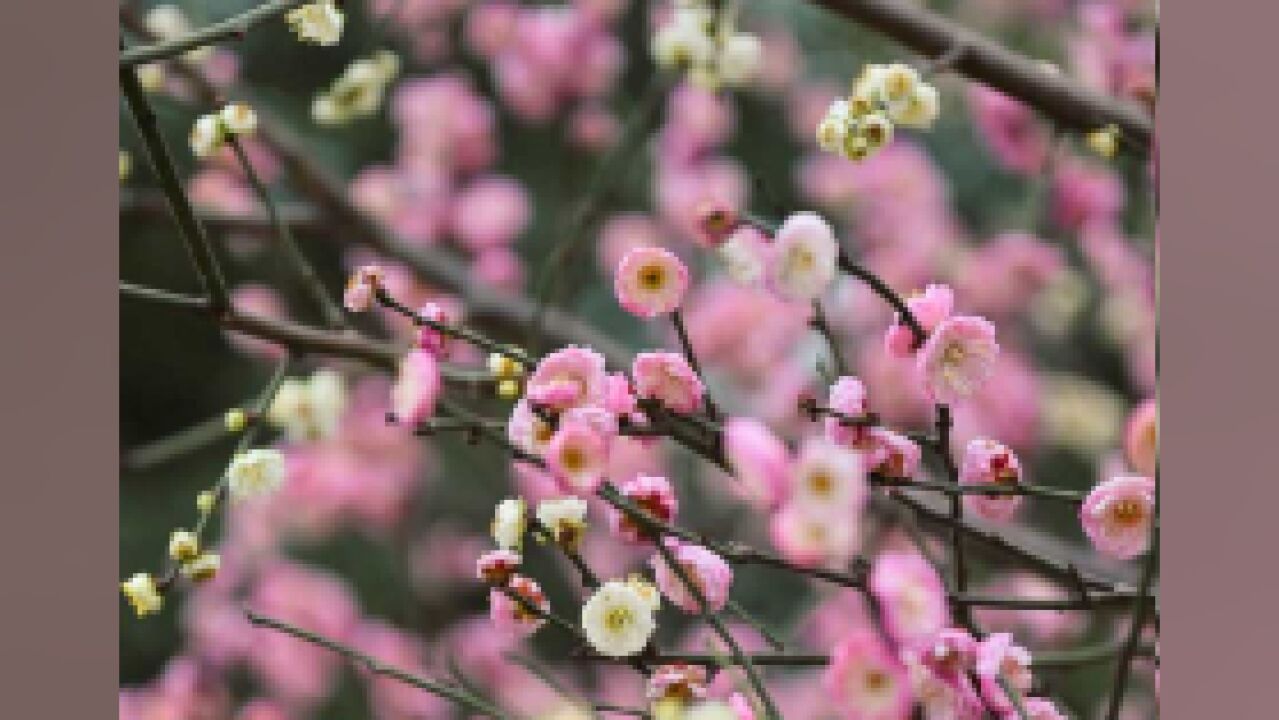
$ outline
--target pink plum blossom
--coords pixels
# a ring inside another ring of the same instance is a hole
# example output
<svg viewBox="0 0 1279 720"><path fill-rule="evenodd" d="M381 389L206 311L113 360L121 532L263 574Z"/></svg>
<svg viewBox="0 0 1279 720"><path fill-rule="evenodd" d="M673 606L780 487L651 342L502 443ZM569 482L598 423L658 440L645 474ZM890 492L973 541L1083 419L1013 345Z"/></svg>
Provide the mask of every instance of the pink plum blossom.
<svg viewBox="0 0 1279 720"><path fill-rule="evenodd" d="M719 555L701 546L683 542L668 536L662 541L688 578L694 583L707 603L707 611L718 612L727 601L733 576L731 568ZM684 583L677 572L667 564L665 557L656 553L651 562L658 588L673 604L689 613L696 614L702 612L703 608L695 595Z"/></svg>
<svg viewBox="0 0 1279 720"><path fill-rule="evenodd" d="M1031 655L1026 649L1013 643L1012 635L1008 633L994 633L985 638L978 647L975 671L980 681L982 694L993 709L1006 712L1014 709L1011 701L998 681L1002 678L1014 690L1024 696L1031 688L1033 681L1031 670Z"/></svg>
<svg viewBox="0 0 1279 720"><path fill-rule="evenodd" d="M673 487L664 476L640 475L621 484L618 489L622 496L657 519L663 522L672 522L678 509L678 502ZM641 542L649 540L649 534L627 514L610 505L609 512L610 523L615 533L632 542Z"/></svg>
<svg viewBox="0 0 1279 720"><path fill-rule="evenodd" d="M1140 404L1129 417L1125 430L1125 451L1128 461L1135 470L1147 476L1154 476L1157 464L1158 442L1158 417L1157 400L1149 399Z"/></svg>
<svg viewBox="0 0 1279 720"><path fill-rule="evenodd" d="M817 507L807 503L787 503L771 516L769 528L770 536L774 545L782 556L791 562L804 567L842 567L854 556L860 544L860 523L858 518L831 506Z"/></svg>
<svg viewBox="0 0 1279 720"><path fill-rule="evenodd" d="M864 460L868 471L874 472L893 478L907 479L913 477L918 471L922 457L921 448L916 442L905 436L881 427L872 427L867 429L864 440L865 455Z"/></svg>
<svg viewBox="0 0 1279 720"><path fill-rule="evenodd" d="M990 378L999 350L993 325L983 318L970 316L953 316L941 322L931 335L917 356L916 367L926 393L933 401L944 404L952 404L969 397Z"/></svg>
<svg viewBox="0 0 1279 720"><path fill-rule="evenodd" d="M908 716L911 705L910 683L905 668L869 628L860 628L853 631L837 645L831 655L830 662L822 677L822 686L834 701L839 717L849 720L899 720Z"/></svg>
<svg viewBox="0 0 1279 720"><path fill-rule="evenodd" d="M654 668L647 685L646 696L650 701L657 701L666 698L674 698L682 700L701 700L706 698L708 674L706 668L700 665L679 663L659 666Z"/></svg>
<svg viewBox="0 0 1279 720"><path fill-rule="evenodd" d="M377 266L368 265L359 268L350 278L346 287L343 299L344 306L351 312L366 312L373 306L376 291L380 288L383 277L383 271Z"/></svg>
<svg viewBox="0 0 1279 720"><path fill-rule="evenodd" d="M443 357L447 354L450 338L440 331L428 325L421 325L418 329L418 347L422 350L438 357ZM419 309L417 313L419 317L444 325L455 325L458 321L458 311L450 309L440 302L428 302Z"/></svg>
<svg viewBox="0 0 1279 720"><path fill-rule="evenodd" d="M542 359L528 378L526 397L532 402L557 410L563 410L585 404L602 404L606 389L605 359L599 353L587 348L571 346L549 354Z"/></svg>
<svg viewBox="0 0 1279 720"><path fill-rule="evenodd" d="M499 549L486 552L476 560L476 574L477 578L490 584L505 585L519 567L521 562L520 554L511 550Z"/></svg>
<svg viewBox="0 0 1279 720"><path fill-rule="evenodd" d="M1102 553L1122 559L1128 559L1146 552L1149 546L1151 525L1154 521L1155 505L1155 480L1144 476L1119 476L1098 484L1087 496L1080 510L1080 516L1084 530L1094 546Z"/></svg>
<svg viewBox="0 0 1279 720"><path fill-rule="evenodd" d="M561 421L545 451L545 459L566 491L586 495L592 494L602 480L607 466L609 447L612 435L595 423L580 419Z"/></svg>
<svg viewBox="0 0 1279 720"><path fill-rule="evenodd" d="M396 382L391 391L392 406L397 422L409 425L419 424L433 415L436 402L443 388L439 363L432 353L420 349L409 351L401 361Z"/></svg>
<svg viewBox="0 0 1279 720"><path fill-rule="evenodd" d="M677 310L689 285L688 269L676 255L665 249L654 247L638 247L629 251L618 265L614 278L614 293L623 308L642 318L653 318Z"/></svg>
<svg viewBox="0 0 1279 720"><path fill-rule="evenodd" d="M849 376L839 378L830 388L827 404L830 409L848 418L859 418L865 416L868 410L866 388L859 378ZM864 434L864 428L848 425L842 422L842 418L830 416L824 419L825 434L831 441L840 445L855 446Z"/></svg>
<svg viewBox="0 0 1279 720"><path fill-rule="evenodd" d="M638 398L656 400L669 409L681 413L694 413L702 403L704 388L701 380L688 364L682 355L670 352L657 351L637 354L633 361L631 370L635 386L635 393Z"/></svg>
<svg viewBox="0 0 1279 720"><path fill-rule="evenodd" d="M520 636L531 634L544 624L545 620L508 596L501 589L493 588L490 592L490 619L500 631ZM512 592L523 598L532 606L546 612L550 609L549 602L536 581L521 575L513 575L505 587Z"/></svg>
<svg viewBox="0 0 1279 720"><path fill-rule="evenodd" d="M942 628L920 650L920 661L939 678L953 685L967 682L967 673L975 669L978 646L978 642L965 630L957 628Z"/></svg>
<svg viewBox="0 0 1279 720"><path fill-rule="evenodd" d="M791 502L831 508L840 513L859 515L869 495L861 453L833 444L824 437L814 436L804 442L792 470Z"/></svg>
<svg viewBox="0 0 1279 720"><path fill-rule="evenodd" d="M736 417L728 420L725 424L723 433L725 453L736 481L729 487L757 507L767 510L775 508L785 499L789 480L791 463L787 447L763 423L753 418Z"/></svg>
<svg viewBox="0 0 1279 720"><path fill-rule="evenodd" d="M930 563L917 553L885 552L876 559L868 582L869 587L879 601L886 627L898 643L907 646L918 646L931 639L946 626L949 619L946 592L942 580Z"/></svg>
<svg viewBox="0 0 1279 720"><path fill-rule="evenodd" d="M949 317L953 311L953 291L946 285L928 285L922 293L913 295L905 300L908 309L926 334L932 333L939 323ZM898 314L887 331L884 340L886 348L891 355L900 358L906 358L913 355L917 347L915 333Z"/></svg>
<svg viewBox="0 0 1279 720"><path fill-rule="evenodd" d="M1002 444L987 438L977 438L968 443L961 463L959 480L962 485L984 485L1004 487L1015 487L1021 483L1022 473L1020 461L1012 451ZM993 495L969 494L964 496L964 505L985 519L1003 522L1010 520L1022 503L1023 497L1016 495Z"/></svg>

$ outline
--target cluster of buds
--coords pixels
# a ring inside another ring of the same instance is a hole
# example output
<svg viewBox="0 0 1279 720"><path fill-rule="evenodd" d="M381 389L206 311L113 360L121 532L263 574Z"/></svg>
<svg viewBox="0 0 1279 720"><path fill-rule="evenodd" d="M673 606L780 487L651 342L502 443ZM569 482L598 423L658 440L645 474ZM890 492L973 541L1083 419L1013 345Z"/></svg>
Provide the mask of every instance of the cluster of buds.
<svg viewBox="0 0 1279 720"><path fill-rule="evenodd" d="M488 368L496 384L496 392L499 397L506 400L518 399L522 392L521 380L527 371L522 363L512 357L507 353L491 353L488 359Z"/></svg>
<svg viewBox="0 0 1279 720"><path fill-rule="evenodd" d="M231 136L252 134L257 128L257 116L250 106L240 103L229 103L216 113L207 114L199 117L193 125L189 138L189 144L194 155L201 158L211 156Z"/></svg>
<svg viewBox="0 0 1279 720"><path fill-rule="evenodd" d="M220 556L215 553L201 551L198 536L193 532L181 529L172 531L168 548L169 557L178 564L179 569L183 576L197 582L210 579L215 576L220 567Z"/></svg>
<svg viewBox="0 0 1279 720"><path fill-rule="evenodd" d="M316 96L311 107L312 120L321 125L333 126L346 124L358 119L375 116L382 104L386 89L399 73L400 63L399 57L389 51L380 51L368 58L359 59L351 63L326 91Z"/></svg>
<svg viewBox="0 0 1279 720"><path fill-rule="evenodd" d="M896 125L918 128L929 128L939 115L939 97L936 88L922 79L918 71L905 64L896 63L887 65L868 65L854 81L849 97L834 100L816 131L817 142L821 148L855 161L864 160L891 141Z"/></svg>
<svg viewBox="0 0 1279 720"><path fill-rule="evenodd" d="M742 86L752 79L760 66L762 46L758 36L736 30L731 11L714 9L701 0L682 0L674 10L671 19L654 33L652 40L652 52L658 66L685 71L692 82L707 89L714 90L723 85Z"/></svg>

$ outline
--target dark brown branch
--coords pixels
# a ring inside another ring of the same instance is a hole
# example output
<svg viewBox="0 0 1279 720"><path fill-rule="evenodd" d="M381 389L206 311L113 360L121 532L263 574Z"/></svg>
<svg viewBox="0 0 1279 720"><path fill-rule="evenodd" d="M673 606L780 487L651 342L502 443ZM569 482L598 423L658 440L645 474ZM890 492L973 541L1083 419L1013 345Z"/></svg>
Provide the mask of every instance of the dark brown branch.
<svg viewBox="0 0 1279 720"><path fill-rule="evenodd" d="M810 0L815 4L890 37L926 57L944 57L955 48L963 49L949 67L954 71L986 84L1033 107L1058 125L1083 132L1094 130L1113 123L1119 127L1125 140L1142 151L1150 146L1153 124L1148 114L1134 104L1109 97L1080 85L1042 63L1014 52L919 5L898 0Z"/></svg>
<svg viewBox="0 0 1279 720"><path fill-rule="evenodd" d="M208 238L197 218L178 177L166 142L159 129L158 121L133 69L125 67L120 70L121 88L144 144L152 168L160 182L170 209L209 301L211 311L215 314L226 312L230 307L228 291Z"/></svg>

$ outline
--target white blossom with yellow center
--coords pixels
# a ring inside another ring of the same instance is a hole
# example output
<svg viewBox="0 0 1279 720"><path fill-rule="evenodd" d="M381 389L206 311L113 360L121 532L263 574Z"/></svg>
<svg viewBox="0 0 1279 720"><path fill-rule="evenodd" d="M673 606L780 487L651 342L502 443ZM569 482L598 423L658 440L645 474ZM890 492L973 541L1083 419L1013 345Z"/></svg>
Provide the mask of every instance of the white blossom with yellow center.
<svg viewBox="0 0 1279 720"><path fill-rule="evenodd" d="M623 657L636 654L644 648L656 629L655 606L633 583L621 581L609 581L601 586L584 604L581 618L583 630L590 645L600 654L611 657Z"/></svg>

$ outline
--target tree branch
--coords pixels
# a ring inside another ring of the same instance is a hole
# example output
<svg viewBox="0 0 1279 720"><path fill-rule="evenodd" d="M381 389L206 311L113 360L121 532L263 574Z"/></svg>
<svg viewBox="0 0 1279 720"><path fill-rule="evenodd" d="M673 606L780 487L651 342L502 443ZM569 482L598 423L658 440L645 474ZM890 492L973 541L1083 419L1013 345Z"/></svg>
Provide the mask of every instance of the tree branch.
<svg viewBox="0 0 1279 720"><path fill-rule="evenodd" d="M949 66L954 71L986 84L1033 107L1060 126L1084 132L1098 129L1112 123L1119 127L1125 140L1144 152L1150 145L1154 125L1148 114L1134 104L1109 97L1082 86L1038 62L1014 52L921 6L899 0L810 0L814 4L888 36L926 57L943 57L957 47L964 48Z"/></svg>
<svg viewBox="0 0 1279 720"><path fill-rule="evenodd" d="M238 40L250 29L261 23L283 15L293 9L314 0L272 0L259 6L181 37L141 47L132 48L122 53L119 63L121 69L127 69L139 65L180 55L196 49L230 39Z"/></svg>

